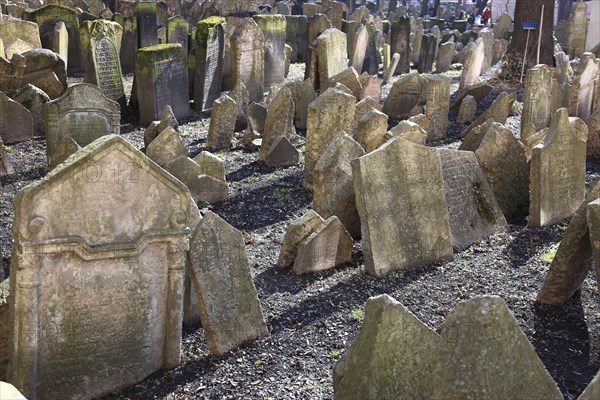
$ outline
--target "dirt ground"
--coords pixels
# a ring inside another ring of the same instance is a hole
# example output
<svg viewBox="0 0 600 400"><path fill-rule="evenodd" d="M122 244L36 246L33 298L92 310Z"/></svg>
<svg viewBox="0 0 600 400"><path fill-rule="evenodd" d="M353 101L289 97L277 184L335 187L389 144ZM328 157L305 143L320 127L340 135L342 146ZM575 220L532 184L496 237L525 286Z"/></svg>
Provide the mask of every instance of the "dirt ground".
<svg viewBox="0 0 600 400"><path fill-rule="evenodd" d="M371 296L387 293L399 300L429 327L437 329L451 309L460 301L484 294L499 295L505 300L546 367L557 382L566 399L574 399L581 393L600 367L600 298L595 274L591 271L580 292L564 306L552 307L535 304L535 297L548 269L552 255L563 235L568 221L542 229L527 228L526 221L516 221L509 229L456 254L452 262L431 265L408 272L395 272L381 278L366 275L360 243L354 246L352 262L329 271L300 276L274 266L288 224L311 207L311 193L302 188L303 165L286 168L267 168L257 162L257 153L237 148L217 154L225 160L230 200L216 205L201 205L202 211L212 210L242 232L246 240L250 266L270 335L217 358L209 353L202 328L198 326L184 328L182 364L173 370L157 372L138 384L115 392L104 399L329 399L333 397L332 368L360 332L364 302ZM16 192L46 174L44 139L9 146L6 151L16 170L15 176L2 179L0 198L0 238L4 276L8 275L12 244L11 223L13 217L12 200ZM181 123L179 130L193 157L203 150L208 128L208 115L192 112L191 117ZM144 125L124 124L121 135L142 150ZM451 112L449 139L434 145L455 148L458 144L457 135L466 127L455 124L456 114ZM514 84L495 83L496 89L480 104L480 114L502 90L522 92L522 88ZM590 162L588 166L588 182L598 178L600 166ZM518 116L507 122L513 130L518 131ZM303 149L303 138L297 148Z"/></svg>

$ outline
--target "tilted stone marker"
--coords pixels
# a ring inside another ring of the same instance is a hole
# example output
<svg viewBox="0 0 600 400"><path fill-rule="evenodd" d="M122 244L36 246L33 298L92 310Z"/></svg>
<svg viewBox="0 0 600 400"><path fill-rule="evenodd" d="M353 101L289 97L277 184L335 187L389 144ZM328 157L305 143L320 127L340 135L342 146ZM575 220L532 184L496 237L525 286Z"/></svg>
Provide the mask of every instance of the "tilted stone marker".
<svg viewBox="0 0 600 400"><path fill-rule="evenodd" d="M188 156L188 150L178 133L173 128L168 127L159 134L148 146L146 150L147 156L162 167L164 167L171 162L181 156L186 157Z"/></svg>
<svg viewBox="0 0 600 400"><path fill-rule="evenodd" d="M292 82L286 85L291 92L295 107L294 125L297 129L301 129L303 130L307 128L307 117L309 104L315 100L317 96L315 92L311 81L308 79L301 82Z"/></svg>
<svg viewBox="0 0 600 400"><path fill-rule="evenodd" d="M237 113L237 104L232 98L225 94L223 94L218 99L214 101L206 144L207 148L213 150L220 150L229 148L231 140L235 132L235 117Z"/></svg>
<svg viewBox="0 0 600 400"><path fill-rule="evenodd" d="M522 130L529 122L533 123L537 131L549 126L551 117L554 111L552 108L552 98L553 72L551 68L546 65L540 64L527 71L525 86L525 90L523 96L523 110L521 116L521 124Z"/></svg>
<svg viewBox="0 0 600 400"><path fill-rule="evenodd" d="M426 78L426 112L425 114L430 121L431 127L428 133L428 140L439 140L446 137L448 126L448 116L450 104L450 79L443 75L432 75Z"/></svg>
<svg viewBox="0 0 600 400"><path fill-rule="evenodd" d="M517 321L503 300L497 296L482 296L458 304L450 313L440 328L441 343L437 359L437 366L433 372L433 399L471 398L476 399L563 399L561 392L537 355L535 350L525 335L521 330Z"/></svg>
<svg viewBox="0 0 600 400"><path fill-rule="evenodd" d="M159 44L158 35L157 6L155 2L147 2L137 1L134 6L134 10L137 20L138 44L138 48L151 47Z"/></svg>
<svg viewBox="0 0 600 400"><path fill-rule="evenodd" d="M576 291L580 289L592 266L593 260L593 252L590 239L590 232L588 228L587 214L588 204L600 198L600 185L596 184L572 217L564 236L560 243L545 279L537 295L536 301L547 304L562 304L568 301Z"/></svg>
<svg viewBox="0 0 600 400"><path fill-rule="evenodd" d="M209 211L197 226L190 241L190 256L193 273L192 280L197 294L201 321L204 329L210 353L220 356L244 343L254 340L268 333L249 266L244 240L241 233L217 215Z"/></svg>
<svg viewBox="0 0 600 400"><path fill-rule="evenodd" d="M400 57L397 68L396 67L397 74L401 74L408 73L410 69L411 54L410 43L410 20L407 16L403 16L391 24L391 38L390 42L391 50L391 54L398 53Z"/></svg>
<svg viewBox="0 0 600 400"><path fill-rule="evenodd" d="M182 45L183 49L187 51L189 47L189 33L188 35L189 27L188 22L184 18L178 15L168 18L167 23L167 43L178 43Z"/></svg>
<svg viewBox="0 0 600 400"><path fill-rule="evenodd" d="M180 361L184 271L189 229L200 217L187 188L120 137L108 136L99 139L75 155L44 178L21 191L15 197L14 241L16 249L11 262L11 287L15 288L11 305L12 321L9 380L29 398L61 399L98 397L138 382L159 369L176 367Z"/></svg>
<svg viewBox="0 0 600 400"><path fill-rule="evenodd" d="M221 81L224 45L224 33L223 24L226 20L221 17L211 17L200 21L197 25L195 40L195 56L196 60L195 64L194 87L194 108L199 111L203 111L210 110L214 101L220 96L221 90Z"/></svg>
<svg viewBox="0 0 600 400"><path fill-rule="evenodd" d="M350 235L357 240L361 236L360 220L356 206L351 163L353 159L363 156L365 152L362 147L345 132L339 132L316 164L314 171L313 198L313 208L321 217L328 218L334 215L338 217Z"/></svg>
<svg viewBox="0 0 600 400"><path fill-rule="evenodd" d="M255 21L248 17L241 25L236 26L231 34L230 40L232 64L231 65L233 84L240 79L248 89L251 101L261 102L264 94L264 55L265 51L264 46L264 35Z"/></svg>
<svg viewBox="0 0 600 400"><path fill-rule="evenodd" d="M136 74L137 98L139 103L140 119L141 124L147 124L159 118L160 114L166 105L170 105L177 119L186 118L189 114L188 79L186 61L186 54L180 44L162 44L139 49L136 56Z"/></svg>
<svg viewBox="0 0 600 400"><path fill-rule="evenodd" d="M405 119L411 116L413 109L421 104L426 90L426 83L418 73L414 72L407 75L403 76L394 83L390 92L383 106L383 112L388 115L391 119Z"/></svg>
<svg viewBox="0 0 600 400"><path fill-rule="evenodd" d="M101 136L120 133L120 109L118 104L104 96L99 87L91 84L84 83L71 86L61 97L45 104L46 138L48 162L51 169L58 164L53 155L63 136L70 136L81 147L86 146Z"/></svg>
<svg viewBox="0 0 600 400"><path fill-rule="evenodd" d="M464 64L462 73L460 78L459 89L460 90L467 88L477 83L480 75L485 56L485 48L483 38L478 38L470 52Z"/></svg>
<svg viewBox="0 0 600 400"><path fill-rule="evenodd" d="M456 123L460 124L464 124L472 121L475 117L477 109L477 101L473 96L469 95L462 100L459 111L457 116Z"/></svg>
<svg viewBox="0 0 600 400"><path fill-rule="evenodd" d="M448 219L448 213L445 199L440 156L434 149L412 143L397 136L375 151L352 161L353 176L357 207L361 220L362 242L366 269L370 274L378 276L394 270L408 269L440 261L453 259L452 241ZM427 186L427 195L422 192Z"/></svg>
<svg viewBox="0 0 600 400"><path fill-rule="evenodd" d="M425 145L428 135L426 131L422 127L416 123L409 120L406 120L399 123L386 134L384 138L386 142L393 137L401 137L416 144Z"/></svg>
<svg viewBox="0 0 600 400"><path fill-rule="evenodd" d="M0 136L0 177L9 176L14 174L14 170L12 164L9 159L7 155L4 146L4 142L3 144L2 139Z"/></svg>
<svg viewBox="0 0 600 400"><path fill-rule="evenodd" d="M323 32L316 40L316 44L314 52L316 56L318 65L318 77L315 83L318 87L324 88L329 79L345 70L348 66L347 43L346 34L334 28L330 28Z"/></svg>
<svg viewBox="0 0 600 400"><path fill-rule="evenodd" d="M286 27L287 23L284 15L257 15L253 17L258 25L264 36L264 84L267 89L271 87L281 85L285 78L285 55Z"/></svg>
<svg viewBox="0 0 600 400"><path fill-rule="evenodd" d="M387 131L388 123L388 116L382 112L375 109L371 109L358 121L356 130L353 136L356 141L364 148L365 153L371 152L378 148L385 141L384 137Z"/></svg>
<svg viewBox="0 0 600 400"><path fill-rule="evenodd" d="M123 28L118 23L102 20L86 21L80 25L80 30L82 50L85 59L86 71L85 82L95 84L100 87L105 96L114 101L118 102L123 109L126 105L126 99L123 86L121 66L119 56Z"/></svg>
<svg viewBox="0 0 600 400"><path fill-rule="evenodd" d="M497 202L479 165L475 154L471 152L446 149L438 149L440 155L444 182L446 203L448 207L449 222L454 248L463 249L490 236L507 228L507 223Z"/></svg>
<svg viewBox="0 0 600 400"><path fill-rule="evenodd" d="M305 158L304 181L304 185L307 189L312 187L313 171L316 164L327 147L333 141L338 131L352 132L354 128L354 118L356 98L336 88L329 88L308 106L307 140Z"/></svg>
<svg viewBox="0 0 600 400"><path fill-rule="evenodd" d="M585 198L586 155L587 127L584 122L577 118L569 118L567 108L561 108L554 115L548 132L542 144L535 147L532 153L530 173L531 188L529 216L529 224L534 227L539 227L553 224L571 216L578 208Z"/></svg>
<svg viewBox="0 0 600 400"><path fill-rule="evenodd" d="M4 141L4 143L9 144L16 143L33 139L34 125L32 114L24 107L22 105L11 99L2 92L0 92L0 139Z"/></svg>
<svg viewBox="0 0 600 400"><path fill-rule="evenodd" d="M486 122L490 119L496 122L503 124L505 123L512 111L512 108L517 95L514 92L510 94L503 92L498 96L486 111L482 114L461 133L460 136L462 138L466 137L474 128Z"/></svg>
<svg viewBox="0 0 600 400"><path fill-rule="evenodd" d="M17 101L31 112L34 124L34 136L39 137L45 136L44 108L46 103L50 101L50 99L45 92L33 85L27 84L12 96L13 100Z"/></svg>
<svg viewBox="0 0 600 400"><path fill-rule="evenodd" d="M365 305L364 320L359 335L335 366L333 373L334 399L339 400L362 399L366 400L397 399L405 396L415 399L431 399L433 392L433 371L437 361L436 357L441 340L438 334L426 326L399 302L387 294L369 298Z"/></svg>
<svg viewBox="0 0 600 400"><path fill-rule="evenodd" d="M308 210L303 216L291 222L288 226L280 251L276 265L281 268L286 268L292 265L296 258L299 244L318 228L325 220L313 210Z"/></svg>
<svg viewBox="0 0 600 400"><path fill-rule="evenodd" d="M292 135L295 134L294 121L295 107L290 90L286 87L282 87L278 92L275 97L268 106L264 129L262 142L259 154L259 160L269 166L275 166L294 165L290 163L298 160L298 155L294 156L295 148L291 153L290 159L286 162L280 156L282 151L277 151L278 147L276 144L281 142L284 139L289 141Z"/></svg>
<svg viewBox="0 0 600 400"><path fill-rule="evenodd" d="M422 40L419 59L418 68L419 73L431 72L433 69L433 65L435 60L437 48L437 39L434 35L430 34L424 34Z"/></svg>

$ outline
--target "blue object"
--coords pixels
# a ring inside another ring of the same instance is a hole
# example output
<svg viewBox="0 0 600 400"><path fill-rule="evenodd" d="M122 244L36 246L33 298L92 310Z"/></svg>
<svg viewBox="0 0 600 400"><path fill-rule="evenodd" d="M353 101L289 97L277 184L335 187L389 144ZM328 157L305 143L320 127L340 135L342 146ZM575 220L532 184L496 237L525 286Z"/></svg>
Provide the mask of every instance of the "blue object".
<svg viewBox="0 0 600 400"><path fill-rule="evenodd" d="M539 25L538 23L534 22L529 22L527 23L522 23L522 29L537 29Z"/></svg>

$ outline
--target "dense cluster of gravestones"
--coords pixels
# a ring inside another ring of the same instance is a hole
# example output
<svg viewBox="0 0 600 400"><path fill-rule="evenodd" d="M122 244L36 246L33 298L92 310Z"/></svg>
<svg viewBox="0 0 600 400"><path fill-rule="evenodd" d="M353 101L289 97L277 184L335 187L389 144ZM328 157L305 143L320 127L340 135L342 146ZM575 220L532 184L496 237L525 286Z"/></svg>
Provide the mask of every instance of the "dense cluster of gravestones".
<svg viewBox="0 0 600 400"><path fill-rule="evenodd" d="M519 133L504 124L518 107L515 93L503 93L482 113L477 113L480 102L493 89L481 76L497 70L513 28L511 16L501 15L492 26L469 26L450 5L437 11L440 17L416 18L418 8L382 2L360 7L356 1L311 3L214 0L152 2L63 0L14 2L4 0L0 22L0 177L15 174L4 145L43 137L46 141L48 175L16 194L10 278L0 283L0 379L10 382L30 399L93 398L135 383L159 369L179 365L183 323L201 322L210 351L218 356L269 333L249 268L243 235L211 211L201 217L197 204L222 202L229 196L223 160L212 153L229 149L234 138L267 167L284 167L304 163L304 186L313 192L313 209L289 225L276 266L301 274L328 269L351 261L353 244L360 240L367 272L377 276L452 259L454 253L507 228L507 222L527 218L531 226L545 226L572 218L537 300L542 303L563 304L578 290L595 260L600 274L600 188L585 194L585 157L600 157L600 60L585 51L585 3L578 2L570 19L556 29L563 49L556 49L556 66L538 65L526 72ZM335 398L448 398L563 398L502 299L489 295L457 305L438 333L431 331L389 295L368 300L362 332L334 370ZM190 116L190 109L211 114L205 150L193 159L178 132L178 120ZM426 145L447 138L449 110L458 110L457 123L465 125L459 150ZM146 126L144 154L118 135L125 117ZM291 63L305 64L305 80L285 81ZM581 399L596 398L600 384L597 377ZM123 74L135 74L131 94L124 91ZM299 150L297 131L306 131L306 150ZM67 84L68 75L84 76L83 83ZM458 92L451 103L452 81L458 81Z"/></svg>

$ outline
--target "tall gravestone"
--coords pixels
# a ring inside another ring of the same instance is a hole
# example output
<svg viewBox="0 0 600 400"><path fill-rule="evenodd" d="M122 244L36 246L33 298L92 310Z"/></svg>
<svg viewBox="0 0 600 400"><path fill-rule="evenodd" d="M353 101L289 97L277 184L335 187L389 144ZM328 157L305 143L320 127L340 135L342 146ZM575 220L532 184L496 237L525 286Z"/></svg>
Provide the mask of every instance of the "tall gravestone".
<svg viewBox="0 0 600 400"><path fill-rule="evenodd" d="M138 48L142 48L152 46L159 44L158 37L157 7L155 1L137 1L134 6L134 10L137 22L138 42Z"/></svg>
<svg viewBox="0 0 600 400"><path fill-rule="evenodd" d="M119 56L121 40L123 32L122 28L118 23L102 20L84 21L80 26L82 50L85 59L86 71L85 82L97 85L108 98L119 103L123 110L126 105L126 99L123 84L121 66Z"/></svg>
<svg viewBox="0 0 600 400"><path fill-rule="evenodd" d="M81 147L85 146L102 136L113 134L118 135L120 131L120 111L119 104L107 98L96 85L82 83L72 86L59 98L45 104L45 122L47 154L49 167L53 169L61 160L56 153L64 136L69 136Z"/></svg>
<svg viewBox="0 0 600 400"><path fill-rule="evenodd" d="M54 29L53 41L52 50L63 58L66 68L68 65L68 31L63 21L57 23Z"/></svg>
<svg viewBox="0 0 600 400"><path fill-rule="evenodd" d="M286 58L285 53L286 31L286 18L282 15L257 15L253 17L263 34L264 40L264 84L267 89L271 87L278 86L282 84L285 78L285 62Z"/></svg>
<svg viewBox="0 0 600 400"><path fill-rule="evenodd" d="M221 83L224 43L224 33L223 24L226 20L221 17L211 17L200 21L197 25L195 40L195 54L196 60L195 65L194 86L194 108L199 111L203 111L210 110L214 101L220 96L221 90Z"/></svg>
<svg viewBox="0 0 600 400"><path fill-rule="evenodd" d="M251 18L247 18L239 25L235 27L230 38L233 86L239 79L247 87L250 97L250 101L262 102L264 94L264 55L265 51L264 46L264 35L255 21Z"/></svg>
<svg viewBox="0 0 600 400"><path fill-rule="evenodd" d="M120 14L116 14L115 22L119 23L123 29L119 58L121 63L122 73L125 74L133 73L135 70L135 57L139 45L138 40L137 17L133 15L131 16L121 16Z"/></svg>
<svg viewBox="0 0 600 400"><path fill-rule="evenodd" d="M302 15L286 15L286 44L292 48L292 55L290 59L291 63L300 62L306 62L308 57L308 21L306 16Z"/></svg>
<svg viewBox="0 0 600 400"><path fill-rule="evenodd" d="M527 75L523 97L523 110L521 116L521 131L531 122L537 131L547 127L554 110L552 110L552 96L553 72L551 68L544 64L540 64L527 71Z"/></svg>
<svg viewBox="0 0 600 400"><path fill-rule="evenodd" d="M347 69L348 65L346 34L334 28L331 28L322 33L316 40L315 50L312 55L316 55L318 70L318 78L315 79L315 86L318 82L320 88L324 89L329 79L337 75Z"/></svg>
<svg viewBox="0 0 600 400"><path fill-rule="evenodd" d="M182 17L177 15L172 17L167 20L167 43L177 43L181 44L183 49L187 52L189 45L189 26L187 21Z"/></svg>
<svg viewBox="0 0 600 400"><path fill-rule="evenodd" d="M429 34L424 34L422 38L418 67L418 73L432 72L437 50L437 39L435 35Z"/></svg>
<svg viewBox="0 0 600 400"><path fill-rule="evenodd" d="M478 38L470 50L463 66L463 70L460 78L459 91L470 87L478 82L485 56L485 52L483 38Z"/></svg>
<svg viewBox="0 0 600 400"><path fill-rule="evenodd" d="M176 367L180 361L184 272L189 230L201 218L187 188L120 137L109 136L100 139L72 157L52 173L19 192L15 198L15 217L13 227L15 246L10 275L12 291L9 380L29 398L61 399L98 397L138 382L159 369Z"/></svg>
<svg viewBox="0 0 600 400"><path fill-rule="evenodd" d="M186 59L186 54L180 44L163 44L139 49L136 58L136 83L140 114L140 123L148 124L155 120L158 120L163 109L168 105L172 108L174 115L178 120L189 115L188 81Z"/></svg>
<svg viewBox="0 0 600 400"><path fill-rule="evenodd" d="M390 42L391 50L391 54L398 53L400 57L396 70L396 75L407 73L410 71L411 56L410 41L410 18L403 16L391 24L391 37Z"/></svg>
<svg viewBox="0 0 600 400"><path fill-rule="evenodd" d="M450 103L450 79L443 75L432 75L426 78L426 110L425 114L429 120L431 125L428 134L428 140L439 140L445 138L448 130L448 118Z"/></svg>
<svg viewBox="0 0 600 400"><path fill-rule="evenodd" d="M579 118L569 118L567 108L561 108L554 114L548 131L542 143L534 148L532 152L530 177L531 185L529 220L530 226L539 227L553 224L571 216L584 200L585 194L586 159L586 145L588 130L586 125Z"/></svg>
<svg viewBox="0 0 600 400"><path fill-rule="evenodd" d="M413 268L439 261L453 259L452 241L445 198L440 156L434 149L412 143L397 136L375 151L352 161L352 165L357 208L361 219L362 242L366 269L370 274L378 276L394 270L401 270Z"/></svg>
<svg viewBox="0 0 600 400"><path fill-rule="evenodd" d="M588 25L589 22L587 16L588 7L585 1L577 1L571 13L569 20L563 22L556 27L556 36L564 52L573 58L581 56L585 50Z"/></svg>

